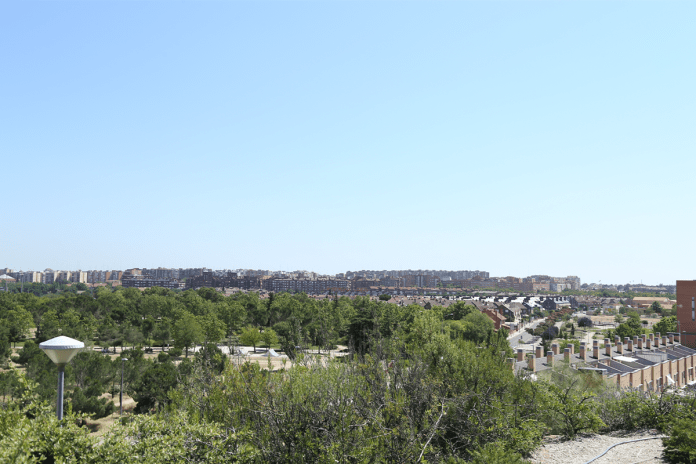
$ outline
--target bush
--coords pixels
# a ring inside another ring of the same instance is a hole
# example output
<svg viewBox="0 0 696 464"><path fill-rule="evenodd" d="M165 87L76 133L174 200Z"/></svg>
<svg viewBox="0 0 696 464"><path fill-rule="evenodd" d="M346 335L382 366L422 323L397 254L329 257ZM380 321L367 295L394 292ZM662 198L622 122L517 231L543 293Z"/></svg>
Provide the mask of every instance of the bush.
<svg viewBox="0 0 696 464"><path fill-rule="evenodd" d="M616 391L609 390L604 392L599 402L599 416L605 424L605 430L622 430L629 431L638 429L644 427L650 427L654 425L654 418L649 412L646 407L646 398L642 393L634 392L630 392L622 393L617 396ZM651 401L648 397L647 401Z"/></svg>
<svg viewBox="0 0 696 464"><path fill-rule="evenodd" d="M556 338L559 334L559 328L553 325L551 326L550 326L543 332L542 336L547 339L551 339Z"/></svg>
<svg viewBox="0 0 696 464"><path fill-rule="evenodd" d="M18 351L18 356L16 362L13 357L13 361L19 364L25 365L29 363L35 356L43 355L42 351L34 341L28 339L25 343L22 349Z"/></svg>
<svg viewBox="0 0 696 464"><path fill-rule="evenodd" d="M169 353L164 352L160 352L157 357L157 361L161 363L167 362L171 361L171 357Z"/></svg>
<svg viewBox="0 0 696 464"><path fill-rule="evenodd" d="M201 364L214 370L217 374L221 374L224 369L228 358L222 353L221 349L214 344L208 343L199 351L195 355L195 360Z"/></svg>
<svg viewBox="0 0 696 464"><path fill-rule="evenodd" d="M183 354L183 350L180 348L174 347L170 349L169 348L168 355L172 357L179 357Z"/></svg>
<svg viewBox="0 0 696 464"><path fill-rule="evenodd" d="M663 439L663 443L665 447L664 456L669 462L676 463L696 463L696 425L692 420L684 419L678 419L673 425L671 430L670 437Z"/></svg>
<svg viewBox="0 0 696 464"><path fill-rule="evenodd" d="M578 320L578 326L581 327L591 327L593 326L593 322L592 321L589 317L583 317Z"/></svg>
<svg viewBox="0 0 696 464"><path fill-rule="evenodd" d="M483 447L471 452L472 459L470 462L474 464L523 464L527 462L517 453L509 451L499 442L493 442L487 444Z"/></svg>
<svg viewBox="0 0 696 464"><path fill-rule="evenodd" d="M95 396L88 396L78 387L73 392L71 396L73 411L87 414L94 419L105 417L113 413L114 409L114 403L103 398L99 398Z"/></svg>

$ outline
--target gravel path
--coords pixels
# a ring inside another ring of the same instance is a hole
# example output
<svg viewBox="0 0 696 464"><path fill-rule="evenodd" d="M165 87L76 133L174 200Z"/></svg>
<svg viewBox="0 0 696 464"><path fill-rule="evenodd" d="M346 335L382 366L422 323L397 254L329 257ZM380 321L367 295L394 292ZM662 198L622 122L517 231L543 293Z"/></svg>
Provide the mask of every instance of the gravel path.
<svg viewBox="0 0 696 464"><path fill-rule="evenodd" d="M605 435L587 435L579 437L572 441L564 441L559 438L549 437L543 446L538 449L533 453L531 462L537 464L583 464L599 455L612 445L624 441L661 436L656 430L647 430L633 433L616 432ZM667 462L662 459L663 446L661 439L655 439L621 445L614 448L601 458L591 464L662 464Z"/></svg>

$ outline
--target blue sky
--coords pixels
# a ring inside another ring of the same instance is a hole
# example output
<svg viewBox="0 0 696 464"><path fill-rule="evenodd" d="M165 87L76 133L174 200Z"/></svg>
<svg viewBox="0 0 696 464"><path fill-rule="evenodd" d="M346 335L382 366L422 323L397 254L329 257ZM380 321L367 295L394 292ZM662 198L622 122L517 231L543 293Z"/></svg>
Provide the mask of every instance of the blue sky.
<svg viewBox="0 0 696 464"><path fill-rule="evenodd" d="M5 193L0 224L0 266L27 269L118 269L153 266L311 270L328 273L362 269L483 269L494 275L578 275L585 281L666 283L694 277L694 180L696 176L696 61L694 57L696 4L692 2L306 1L91 2L7 1L0 3L0 166Z"/></svg>

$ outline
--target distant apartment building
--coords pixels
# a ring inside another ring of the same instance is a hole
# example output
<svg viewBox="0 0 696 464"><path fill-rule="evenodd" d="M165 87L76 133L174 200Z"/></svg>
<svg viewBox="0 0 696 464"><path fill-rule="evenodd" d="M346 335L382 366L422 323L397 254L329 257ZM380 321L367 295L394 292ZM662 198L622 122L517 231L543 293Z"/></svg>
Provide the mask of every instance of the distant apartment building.
<svg viewBox="0 0 696 464"><path fill-rule="evenodd" d="M166 268L158 267L160 268L152 269L142 268L142 274L153 278L162 279L180 279L180 269Z"/></svg>
<svg viewBox="0 0 696 464"><path fill-rule="evenodd" d="M41 282L47 284L52 284L58 282L66 283L71 281L72 273L71 271L55 271L51 269L46 269L42 274L41 278Z"/></svg>
<svg viewBox="0 0 696 464"><path fill-rule="evenodd" d="M193 277L202 276L204 272L208 272L211 270L207 268L188 268L186 269L180 269L179 272L179 278L181 279L185 279L191 277Z"/></svg>
<svg viewBox="0 0 696 464"><path fill-rule="evenodd" d="M581 280L579 277L575 276L566 276L566 281L571 285L571 289L574 290L579 290L581 286Z"/></svg>
<svg viewBox="0 0 696 464"><path fill-rule="evenodd" d="M118 281L122 279L123 275L123 271L115 270L111 270L113 271L107 271L107 281Z"/></svg>
<svg viewBox="0 0 696 464"><path fill-rule="evenodd" d="M331 290L342 291L347 291L350 287L350 281L346 280L330 279L268 279L266 285L266 289L275 292L294 292L317 293L324 293Z"/></svg>
<svg viewBox="0 0 696 464"><path fill-rule="evenodd" d="M465 282L465 288L477 288L481 289L486 288L498 288L499 282L495 280L488 278L484 278L480 276L476 276L471 279L466 281Z"/></svg>
<svg viewBox="0 0 696 464"><path fill-rule="evenodd" d="M552 291L557 292L561 292L567 289L571 289L571 287L570 283L550 282L549 283L549 290Z"/></svg>
<svg viewBox="0 0 696 464"><path fill-rule="evenodd" d="M350 286L351 290L356 291L363 291L367 290L372 287L375 287L381 285L379 280L373 279L360 278L356 278L350 281Z"/></svg>
<svg viewBox="0 0 696 464"><path fill-rule="evenodd" d="M379 280L379 286L386 287L398 287L402 286L402 279L393 277L385 277Z"/></svg>
<svg viewBox="0 0 696 464"><path fill-rule="evenodd" d="M106 282L107 280L108 271L96 270L90 270L86 271L86 275L87 283L95 283Z"/></svg>
<svg viewBox="0 0 696 464"><path fill-rule="evenodd" d="M87 272L85 271L81 271L77 270L79 271L72 271L71 274L69 281L71 282L78 283L87 283Z"/></svg>
<svg viewBox="0 0 696 464"><path fill-rule="evenodd" d="M238 288L244 290L257 289L261 288L261 283L265 278L246 276L241 276L237 273L228 271L226 275L221 277L215 275L211 270L205 270L201 275L187 278L186 283L186 288L199 288L203 287L220 288Z"/></svg>
<svg viewBox="0 0 696 464"><path fill-rule="evenodd" d="M676 285L677 297L677 310L678 330L683 337L682 342L685 346L696 347L696 280L679 280Z"/></svg>
<svg viewBox="0 0 696 464"><path fill-rule="evenodd" d="M47 284L51 284L55 282L55 278L56 272L51 269L47 269L43 271L42 279L42 283Z"/></svg>
<svg viewBox="0 0 696 464"><path fill-rule="evenodd" d="M549 292L550 290L550 282L548 281L543 281L541 282L532 282L532 292Z"/></svg>
<svg viewBox="0 0 696 464"><path fill-rule="evenodd" d="M132 275L132 274L123 277L121 281L123 287L127 288L131 287L136 288L141 288L160 287L174 289L182 288L184 285L177 280L171 279L166 279L150 278L146 276L138 275Z"/></svg>
<svg viewBox="0 0 696 464"><path fill-rule="evenodd" d="M8 274L8 275L14 278L18 282L25 282L29 283L38 282L42 282L43 275L41 272L27 271L21 271L17 272L13 272Z"/></svg>
<svg viewBox="0 0 696 464"><path fill-rule="evenodd" d="M409 274L402 278L404 286L409 287L419 287L432 288L437 287L440 282L440 278L436 276L427 274Z"/></svg>

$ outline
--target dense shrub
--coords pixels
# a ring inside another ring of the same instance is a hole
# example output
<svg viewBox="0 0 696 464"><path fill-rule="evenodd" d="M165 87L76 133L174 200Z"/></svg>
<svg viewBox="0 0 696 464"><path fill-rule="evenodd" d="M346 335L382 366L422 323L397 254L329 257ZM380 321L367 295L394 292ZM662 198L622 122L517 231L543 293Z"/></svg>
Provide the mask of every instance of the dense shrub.
<svg viewBox="0 0 696 464"><path fill-rule="evenodd" d="M181 348L173 347L168 350L168 352L169 356L174 357L179 357L183 354L183 350Z"/></svg>
<svg viewBox="0 0 696 464"><path fill-rule="evenodd" d="M93 395L86 395L81 388L77 387L71 394L71 403L73 411L86 414L95 420L112 414L114 410L114 403L104 398L99 398Z"/></svg>
<svg viewBox="0 0 696 464"><path fill-rule="evenodd" d="M509 451L504 445L498 442L492 442L494 443L489 443L477 450L471 452L471 464L523 464L527 462L518 453Z"/></svg>
<svg viewBox="0 0 696 464"><path fill-rule="evenodd" d="M672 463L686 464L691 463L696 463L696 424L693 420L685 419L680 419L675 421L671 428L669 437L662 440L665 447L664 455L667 460Z"/></svg>

